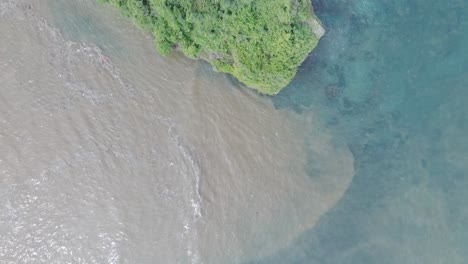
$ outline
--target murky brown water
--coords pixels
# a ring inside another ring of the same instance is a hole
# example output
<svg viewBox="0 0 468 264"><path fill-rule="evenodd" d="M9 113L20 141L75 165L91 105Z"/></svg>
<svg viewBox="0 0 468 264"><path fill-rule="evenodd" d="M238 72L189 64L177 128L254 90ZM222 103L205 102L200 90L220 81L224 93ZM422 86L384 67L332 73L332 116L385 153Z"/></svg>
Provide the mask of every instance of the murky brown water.
<svg viewBox="0 0 468 264"><path fill-rule="evenodd" d="M316 128L313 117L275 109L269 100L241 87L226 76L213 73L205 63L189 60L178 54L163 58L154 51L151 40L109 7L97 5L91 0L70 1L0 0L0 138L0 259L6 263L237 263L270 254L284 247L305 230L311 227L341 197L353 176L353 159L347 148L337 146L329 135ZM316 175L307 175L304 169L311 156L314 169Z"/></svg>

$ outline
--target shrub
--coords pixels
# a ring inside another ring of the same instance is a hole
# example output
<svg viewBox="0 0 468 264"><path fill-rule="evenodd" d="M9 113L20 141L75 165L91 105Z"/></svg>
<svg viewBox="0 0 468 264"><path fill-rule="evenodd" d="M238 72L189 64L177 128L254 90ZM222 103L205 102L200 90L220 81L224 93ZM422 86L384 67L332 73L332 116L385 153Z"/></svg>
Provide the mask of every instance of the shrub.
<svg viewBox="0 0 468 264"><path fill-rule="evenodd" d="M167 55L173 47L177 47L190 58L202 58L210 62L216 71L232 74L242 82L264 94L272 95L277 93L288 84L295 74L297 69L307 55L316 45L319 37L314 34L313 28L315 17L309 0L99 0L103 2L108 2L121 9L124 14L134 20L138 26L144 30L151 31L155 39L155 44L161 54Z"/></svg>

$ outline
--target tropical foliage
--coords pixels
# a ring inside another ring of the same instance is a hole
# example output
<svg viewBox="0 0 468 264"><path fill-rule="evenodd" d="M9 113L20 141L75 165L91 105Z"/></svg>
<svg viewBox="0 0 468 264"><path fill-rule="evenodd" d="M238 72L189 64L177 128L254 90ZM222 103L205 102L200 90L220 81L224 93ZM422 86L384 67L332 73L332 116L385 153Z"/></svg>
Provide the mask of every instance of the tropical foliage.
<svg viewBox="0 0 468 264"><path fill-rule="evenodd" d="M153 34L156 46L162 55L166 55L174 48L178 48L189 57L205 59L213 65L215 70L231 74L250 87L255 89L264 94L272 95L277 93L288 84L295 74L297 69L310 51L316 46L318 39L312 29L312 22L315 21L310 0L99 0L103 2L109 2L113 5L119 7L125 15L133 19L139 27Z"/></svg>

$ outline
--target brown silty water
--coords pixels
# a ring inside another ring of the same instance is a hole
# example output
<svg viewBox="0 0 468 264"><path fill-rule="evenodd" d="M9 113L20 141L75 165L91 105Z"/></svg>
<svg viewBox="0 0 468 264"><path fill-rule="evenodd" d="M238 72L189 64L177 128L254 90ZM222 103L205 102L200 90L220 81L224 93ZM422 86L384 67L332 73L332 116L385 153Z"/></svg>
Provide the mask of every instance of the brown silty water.
<svg viewBox="0 0 468 264"><path fill-rule="evenodd" d="M286 246L304 231L311 228L324 213L336 203L350 183L353 173L353 159L348 149L335 143L325 129L318 127L311 113L298 114L274 108L269 98L260 96L234 82L227 76L215 73L204 63L187 59L176 53L166 58L159 56L154 49L150 38L141 32L109 6L96 5L92 0L72 1L0 0L0 175L0 258L7 263L238 263L268 255ZM314 167L315 175L307 175L305 165Z"/></svg>

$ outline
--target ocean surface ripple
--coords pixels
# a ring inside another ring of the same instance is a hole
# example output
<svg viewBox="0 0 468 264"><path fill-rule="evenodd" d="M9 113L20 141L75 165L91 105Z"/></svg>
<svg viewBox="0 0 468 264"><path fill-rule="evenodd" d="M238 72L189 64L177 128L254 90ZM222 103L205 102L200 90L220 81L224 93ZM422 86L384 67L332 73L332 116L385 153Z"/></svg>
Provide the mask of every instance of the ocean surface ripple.
<svg viewBox="0 0 468 264"><path fill-rule="evenodd" d="M93 0L66 1L62 0L0 0L0 35L0 61L0 263L240 263L268 256L291 243L302 233L314 227L320 217L336 204L348 188L354 174L354 162L349 148L320 125L315 116L309 113L305 115L275 108L271 100L244 89L227 76L216 74L205 63L189 60L176 53L166 59L158 55L150 39L110 7L96 4Z"/></svg>

